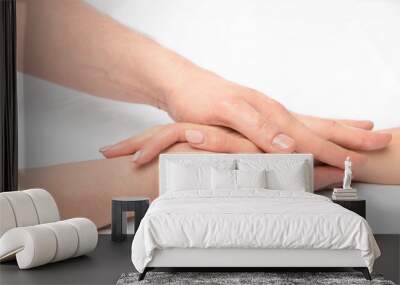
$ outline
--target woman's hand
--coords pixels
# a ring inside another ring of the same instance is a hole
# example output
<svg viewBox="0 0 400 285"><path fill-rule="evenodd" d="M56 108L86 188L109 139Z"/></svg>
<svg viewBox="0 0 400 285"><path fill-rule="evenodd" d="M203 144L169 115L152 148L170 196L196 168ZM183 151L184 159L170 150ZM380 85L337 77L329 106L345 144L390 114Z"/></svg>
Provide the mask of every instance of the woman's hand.
<svg viewBox="0 0 400 285"><path fill-rule="evenodd" d="M288 152L312 153L317 159L327 164L341 168L346 157L350 156L355 165L362 164L367 161L363 155L350 151L344 148L359 150L371 150L383 148L389 144L392 135L383 133L375 133L369 130L372 124L368 122L362 122L329 120L313 117L293 114L278 102L256 91L225 80L208 71L196 71L185 73L185 77L165 98L165 106L172 118L179 122L188 122L206 125L214 125L227 127L236 131L249 139L262 150L269 153ZM351 126L363 126L364 129Z"/></svg>
<svg viewBox="0 0 400 285"><path fill-rule="evenodd" d="M173 124L163 125L151 128L142 134L122 141L114 145L100 149L101 153L107 158L128 155L135 153L132 158L133 162L138 165L146 164L156 158L160 153L179 142L187 142L192 148L213 152L238 153L244 153L263 152L252 142L238 133L227 128L186 123L175 123Z"/></svg>
<svg viewBox="0 0 400 285"><path fill-rule="evenodd" d="M106 147L100 150L105 157L109 158L126 155L134 154L131 160L137 164L145 164L157 157L160 153L165 151L176 145L184 148L179 151L188 151L192 152L197 150L214 152L233 153L264 153L256 145L238 133L226 128L191 124L185 123L178 123L159 126L150 129L138 136L133 137L120 142L110 147ZM329 185L340 182L343 174L342 170L333 167L325 166L317 166L314 170L315 179L314 184L316 189L320 189Z"/></svg>

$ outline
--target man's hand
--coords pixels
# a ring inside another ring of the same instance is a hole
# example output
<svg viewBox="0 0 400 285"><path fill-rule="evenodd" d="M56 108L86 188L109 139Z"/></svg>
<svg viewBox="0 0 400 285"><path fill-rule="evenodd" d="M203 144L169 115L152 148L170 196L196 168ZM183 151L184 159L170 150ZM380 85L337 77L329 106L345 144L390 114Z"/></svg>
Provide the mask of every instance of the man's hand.
<svg viewBox="0 0 400 285"><path fill-rule="evenodd" d="M174 120L181 122L186 122L227 127L236 131L246 137L262 150L269 153L286 152L312 153L317 159L327 164L341 168L347 156L351 157L355 166L366 162L365 156L350 150L373 150L383 148L391 141L391 134L377 133L367 130L373 125L369 122L330 120L307 116L292 114L280 103L256 91L225 80L209 72L196 70L186 73L185 80L178 85L165 97L166 109ZM357 125L365 128L352 127Z"/></svg>

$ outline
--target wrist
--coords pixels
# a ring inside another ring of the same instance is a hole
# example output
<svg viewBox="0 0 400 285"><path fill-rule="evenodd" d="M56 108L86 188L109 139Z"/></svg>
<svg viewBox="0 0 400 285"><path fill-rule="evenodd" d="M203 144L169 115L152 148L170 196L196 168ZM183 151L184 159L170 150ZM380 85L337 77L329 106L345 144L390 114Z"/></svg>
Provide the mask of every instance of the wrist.
<svg viewBox="0 0 400 285"><path fill-rule="evenodd" d="M187 59L176 54L173 54L173 57L171 58L165 73L161 75L159 80L161 92L159 94L161 99L165 103L166 111L169 111L169 105L178 97L189 95L194 87L198 82L201 82L212 73L196 65Z"/></svg>
<svg viewBox="0 0 400 285"><path fill-rule="evenodd" d="M149 39L145 38L144 44L138 48L143 50L137 53L138 57L135 62L140 68L133 66L133 70L140 70L139 78L144 84L144 92L146 92L147 104L151 105L169 112L169 103L174 96L187 92L187 85L197 81L199 78L203 78L206 71L185 58Z"/></svg>
<svg viewBox="0 0 400 285"><path fill-rule="evenodd" d="M166 110L167 106L167 99L181 83L183 76L193 64L192 63L144 36L130 31L126 31L125 38L119 43L112 42L108 55L112 53L110 67L107 71L107 75L109 80L122 95L125 101L150 105Z"/></svg>

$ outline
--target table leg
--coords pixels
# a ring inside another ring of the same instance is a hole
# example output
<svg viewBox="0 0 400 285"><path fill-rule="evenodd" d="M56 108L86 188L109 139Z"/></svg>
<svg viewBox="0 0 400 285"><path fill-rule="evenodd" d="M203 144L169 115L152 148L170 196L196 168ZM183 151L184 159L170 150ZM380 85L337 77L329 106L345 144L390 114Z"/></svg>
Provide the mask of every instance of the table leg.
<svg viewBox="0 0 400 285"><path fill-rule="evenodd" d="M149 203L142 203L140 204L135 206L135 219L134 225L135 223L135 230L134 228L135 234L137 230L140 224L140 223L144 216L149 206Z"/></svg>
<svg viewBox="0 0 400 285"><path fill-rule="evenodd" d="M118 203L113 201L112 204L112 240L115 241L122 241L126 239L127 232L126 227L127 229L127 218L126 213L123 208L121 203Z"/></svg>

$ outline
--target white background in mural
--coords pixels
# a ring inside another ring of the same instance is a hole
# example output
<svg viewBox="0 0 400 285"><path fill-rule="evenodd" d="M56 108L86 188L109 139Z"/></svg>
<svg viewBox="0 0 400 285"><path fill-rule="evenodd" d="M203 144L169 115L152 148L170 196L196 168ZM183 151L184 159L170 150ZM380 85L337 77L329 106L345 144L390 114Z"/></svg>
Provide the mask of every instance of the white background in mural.
<svg viewBox="0 0 400 285"><path fill-rule="evenodd" d="M257 89L280 101L293 111L320 116L348 118L365 118L374 120L378 129L399 126L400 86L400 2L375 0L367 1L344 0L340 1L262 1L228 1L160 0L156 1L136 0L90 0L89 3L121 22L144 33L202 66L212 70L229 79ZM163 112L151 107L110 101L92 96L25 75L18 74L18 85L20 116L20 167L35 167L100 158L99 148L140 132L154 125L169 122L169 117Z"/></svg>

